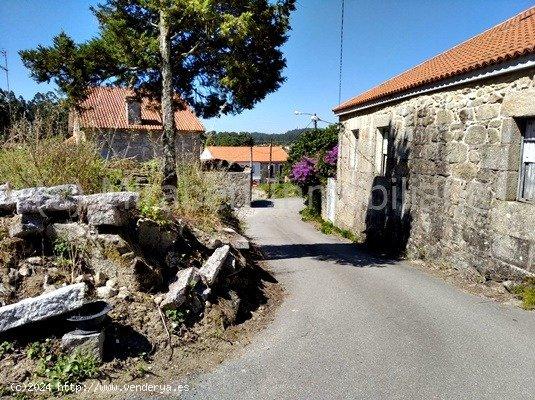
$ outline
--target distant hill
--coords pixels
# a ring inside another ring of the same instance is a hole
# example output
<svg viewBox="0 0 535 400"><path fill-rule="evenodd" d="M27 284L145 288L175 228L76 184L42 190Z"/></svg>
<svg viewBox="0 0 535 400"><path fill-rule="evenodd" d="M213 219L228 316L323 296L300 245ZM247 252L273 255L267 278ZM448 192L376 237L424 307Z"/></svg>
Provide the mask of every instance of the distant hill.
<svg viewBox="0 0 535 400"><path fill-rule="evenodd" d="M216 132L214 131L206 132L206 145L221 146L249 146L253 144L258 145L269 144L271 140L273 144L287 146L294 142L299 136L308 129L293 129L281 134L270 134L259 132Z"/></svg>

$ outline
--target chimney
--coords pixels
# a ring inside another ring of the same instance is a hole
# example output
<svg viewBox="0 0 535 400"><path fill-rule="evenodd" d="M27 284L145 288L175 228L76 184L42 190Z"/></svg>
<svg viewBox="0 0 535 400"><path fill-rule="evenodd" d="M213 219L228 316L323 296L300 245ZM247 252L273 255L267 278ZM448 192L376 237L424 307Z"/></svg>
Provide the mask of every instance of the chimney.
<svg viewBox="0 0 535 400"><path fill-rule="evenodd" d="M141 115L141 102L139 97L135 96L127 96L126 99L126 106L127 120L129 125L138 124L142 124Z"/></svg>

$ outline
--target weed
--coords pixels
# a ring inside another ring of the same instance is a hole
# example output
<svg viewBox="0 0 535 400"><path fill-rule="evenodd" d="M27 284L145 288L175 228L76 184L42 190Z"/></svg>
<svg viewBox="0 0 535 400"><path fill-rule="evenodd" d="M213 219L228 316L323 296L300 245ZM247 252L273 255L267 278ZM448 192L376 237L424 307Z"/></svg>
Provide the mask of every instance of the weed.
<svg viewBox="0 0 535 400"><path fill-rule="evenodd" d="M321 222L322 220L320 215L314 209L310 207L307 207L300 211L300 212L302 220L306 222Z"/></svg>
<svg viewBox="0 0 535 400"><path fill-rule="evenodd" d="M99 369L95 357L91 354L77 352L70 355L62 355L56 356L50 354L39 360L37 370L37 375L44 378L44 384L48 385L53 392L68 392L72 391L72 385L76 384L88 378L96 378L99 374Z"/></svg>
<svg viewBox="0 0 535 400"><path fill-rule="evenodd" d="M354 233L349 230L340 228L334 225L332 222L323 220L321 216L311 207L307 207L300 211L300 213L303 221L308 222L313 222L318 228L322 233L330 235L336 235L348 239L353 242L359 242L359 238Z"/></svg>
<svg viewBox="0 0 535 400"><path fill-rule="evenodd" d="M52 344L50 339L47 339L43 342L33 342L28 346L26 351L27 357L34 360L39 359L45 358L47 354L51 351Z"/></svg>
<svg viewBox="0 0 535 400"><path fill-rule="evenodd" d="M522 301L522 307L527 310L535 310L535 283L528 279L522 284L514 286L512 292Z"/></svg>
<svg viewBox="0 0 535 400"><path fill-rule="evenodd" d="M5 341L1 343L0 344L0 358L2 358L5 354L10 353L14 350L14 344L11 342Z"/></svg>
<svg viewBox="0 0 535 400"><path fill-rule="evenodd" d="M185 320L185 314L183 311L176 309L169 309L165 311L165 313L166 317L172 322L178 325L181 325Z"/></svg>
<svg viewBox="0 0 535 400"><path fill-rule="evenodd" d="M57 258L56 263L61 269L69 269L70 271L71 282L73 282L76 276L79 275L82 269L82 263L87 254L86 244L70 241L65 238L60 237L55 240L53 244L53 251Z"/></svg>

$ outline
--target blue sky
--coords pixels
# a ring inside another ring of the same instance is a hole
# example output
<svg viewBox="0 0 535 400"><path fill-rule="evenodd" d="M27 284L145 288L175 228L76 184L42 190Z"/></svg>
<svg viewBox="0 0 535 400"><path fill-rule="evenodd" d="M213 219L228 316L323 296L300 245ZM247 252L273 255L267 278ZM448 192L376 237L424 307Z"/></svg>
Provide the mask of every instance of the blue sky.
<svg viewBox="0 0 535 400"><path fill-rule="evenodd" d="M342 100L347 99L504 20L533 5L532 0L346 0L343 80ZM331 109L338 103L338 79L340 20L340 0L299 0L297 9L292 18L292 31L284 50L288 64L285 74L288 79L280 90L270 95L253 109L236 116L227 116L203 121L208 130L232 130L277 133L307 125L309 121L305 116L294 116L293 111L317 112L324 120L335 121ZM34 48L39 44L49 44L53 36L63 30L81 42L97 34L97 23L89 10L89 5L99 1L81 0L0 0L0 48L8 51L11 89L23 97L31 97L38 91L51 90L55 87L33 82L16 53L22 49ZM6 88L4 76L0 75L0 88Z"/></svg>

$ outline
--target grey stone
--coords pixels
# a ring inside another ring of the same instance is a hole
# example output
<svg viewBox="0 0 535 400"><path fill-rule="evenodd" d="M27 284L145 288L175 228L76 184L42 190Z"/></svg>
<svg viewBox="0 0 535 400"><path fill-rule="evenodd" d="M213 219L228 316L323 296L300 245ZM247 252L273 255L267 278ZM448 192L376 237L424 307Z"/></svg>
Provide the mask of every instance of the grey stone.
<svg viewBox="0 0 535 400"><path fill-rule="evenodd" d="M518 125L516 121L512 118L505 118L502 123L501 136L501 142L504 144L508 144L521 143L522 134Z"/></svg>
<svg viewBox="0 0 535 400"><path fill-rule="evenodd" d="M225 262L226 261L230 251L230 245L224 245L214 251L212 255L208 258L199 271L203 281L207 286L211 286L215 284L218 275Z"/></svg>
<svg viewBox="0 0 535 400"><path fill-rule="evenodd" d="M43 264L43 258L39 256L34 256L36 257L29 257L23 260L26 263L32 265L38 266Z"/></svg>
<svg viewBox="0 0 535 400"><path fill-rule="evenodd" d="M188 292L199 280L199 270L194 267L190 267L183 270L178 271L175 281L169 285L169 291L165 295L164 299L160 302L160 307L163 308L173 307L178 308L186 301Z"/></svg>
<svg viewBox="0 0 535 400"><path fill-rule="evenodd" d="M514 281L511 280L507 280L502 282L503 287L509 292L512 292L516 284Z"/></svg>
<svg viewBox="0 0 535 400"><path fill-rule="evenodd" d="M230 243L235 249L242 250L249 250L250 248L250 243L248 239L241 235L237 233L232 235L230 239Z"/></svg>
<svg viewBox="0 0 535 400"><path fill-rule="evenodd" d="M486 130L485 126L481 125L471 125L467 130L464 139L465 143L472 145L478 145L484 143L486 140L487 135L486 134Z"/></svg>
<svg viewBox="0 0 535 400"><path fill-rule="evenodd" d="M139 194L134 192L113 192L111 193L105 193L89 195L80 197L80 206L82 213L86 215L89 225L96 226L123 226L128 224L133 214L137 210L137 206L139 199Z"/></svg>
<svg viewBox="0 0 535 400"><path fill-rule="evenodd" d="M95 236L95 241L105 247L111 247L115 249L122 255L127 253L131 251L131 247L120 235L114 234L99 234Z"/></svg>
<svg viewBox="0 0 535 400"><path fill-rule="evenodd" d="M451 142L446 144L445 153L445 161L452 163L460 163L466 161L468 157L468 148L466 144L458 142Z"/></svg>
<svg viewBox="0 0 535 400"><path fill-rule="evenodd" d="M16 210L17 203L30 204L26 202L32 199L43 198L57 198L77 196L81 195L83 190L77 185L68 184L66 185L62 185L50 187L40 187L28 188L17 190L0 190L0 211L5 212L12 212Z"/></svg>
<svg viewBox="0 0 535 400"><path fill-rule="evenodd" d="M455 121L454 120L454 116L452 111L450 110L446 110L442 109L437 111L435 122L438 125L443 125L450 124Z"/></svg>
<svg viewBox="0 0 535 400"><path fill-rule="evenodd" d="M43 218L39 215L29 214L25 214L21 215L17 215L12 218L11 223L9 229L9 235L12 237L24 238L41 234L44 230L44 222Z"/></svg>
<svg viewBox="0 0 535 400"><path fill-rule="evenodd" d="M499 146L489 145L483 147L480 152L481 156L481 164L482 168L493 169L491 170L511 171L518 170L520 157L514 154L515 152L511 146Z"/></svg>
<svg viewBox="0 0 535 400"><path fill-rule="evenodd" d="M93 333L89 333L78 331L71 331L62 336L61 343L61 347L65 352L74 353L80 353L90 355L92 355L98 363L102 362L103 356L105 335L103 331Z"/></svg>
<svg viewBox="0 0 535 400"><path fill-rule="evenodd" d="M115 287L111 287L106 285L105 286L101 286L96 288L96 296L102 299L108 299L117 295L119 292Z"/></svg>
<svg viewBox="0 0 535 400"><path fill-rule="evenodd" d="M17 201L16 206L16 212L19 214L25 214L29 213L45 215L52 213L56 213L60 212L72 214L76 213L78 206L78 196L73 196L60 194L38 193L35 196L24 198Z"/></svg>
<svg viewBox="0 0 535 400"><path fill-rule="evenodd" d="M137 223L137 235L139 244L144 251L157 254L158 256L163 257L173 248L178 235L177 233L161 226L155 221L144 218L140 218Z"/></svg>
<svg viewBox="0 0 535 400"><path fill-rule="evenodd" d="M61 315L78 308L83 305L86 292L86 287L85 283L79 283L60 288L36 297L27 298L19 302L2 307L0 307L0 332L21 326L31 322L36 322Z"/></svg>
<svg viewBox="0 0 535 400"><path fill-rule="evenodd" d="M105 273L101 271L97 271L94 275L93 279L95 287L104 286L108 278Z"/></svg>
<svg viewBox="0 0 535 400"><path fill-rule="evenodd" d="M493 239L492 248L492 252L494 256L506 262L520 267L527 268L529 260L530 242L526 240L524 240L511 236L507 235L495 234Z"/></svg>
<svg viewBox="0 0 535 400"><path fill-rule="evenodd" d="M495 104L485 104L478 107L477 106L476 112L476 116L477 120L484 121L492 119L498 116L499 114L499 105Z"/></svg>
<svg viewBox="0 0 535 400"><path fill-rule="evenodd" d="M117 295L117 298L124 300L129 299L131 296L131 294L127 287L123 286L119 288L119 291Z"/></svg>
<svg viewBox="0 0 535 400"><path fill-rule="evenodd" d="M535 97L535 90L532 89L509 93L503 99L501 111L502 115L514 117L531 117L535 115L535 103L533 100Z"/></svg>
<svg viewBox="0 0 535 400"><path fill-rule="evenodd" d="M380 128L388 127L390 125L391 121L391 115L389 114L380 114L374 116L374 120L373 123L375 127Z"/></svg>
<svg viewBox="0 0 535 400"><path fill-rule="evenodd" d="M498 204L491 210L490 219L490 224L495 231L504 235L508 235L530 241L535 243L535 229L532 228L535 226L535 213L532 212L532 205L528 203L518 202L502 202L504 201L496 203Z"/></svg>
<svg viewBox="0 0 535 400"><path fill-rule="evenodd" d="M79 244L87 242L92 237L91 229L88 225L75 222L70 223L54 223L47 226L46 233L47 237L53 241L59 239Z"/></svg>

